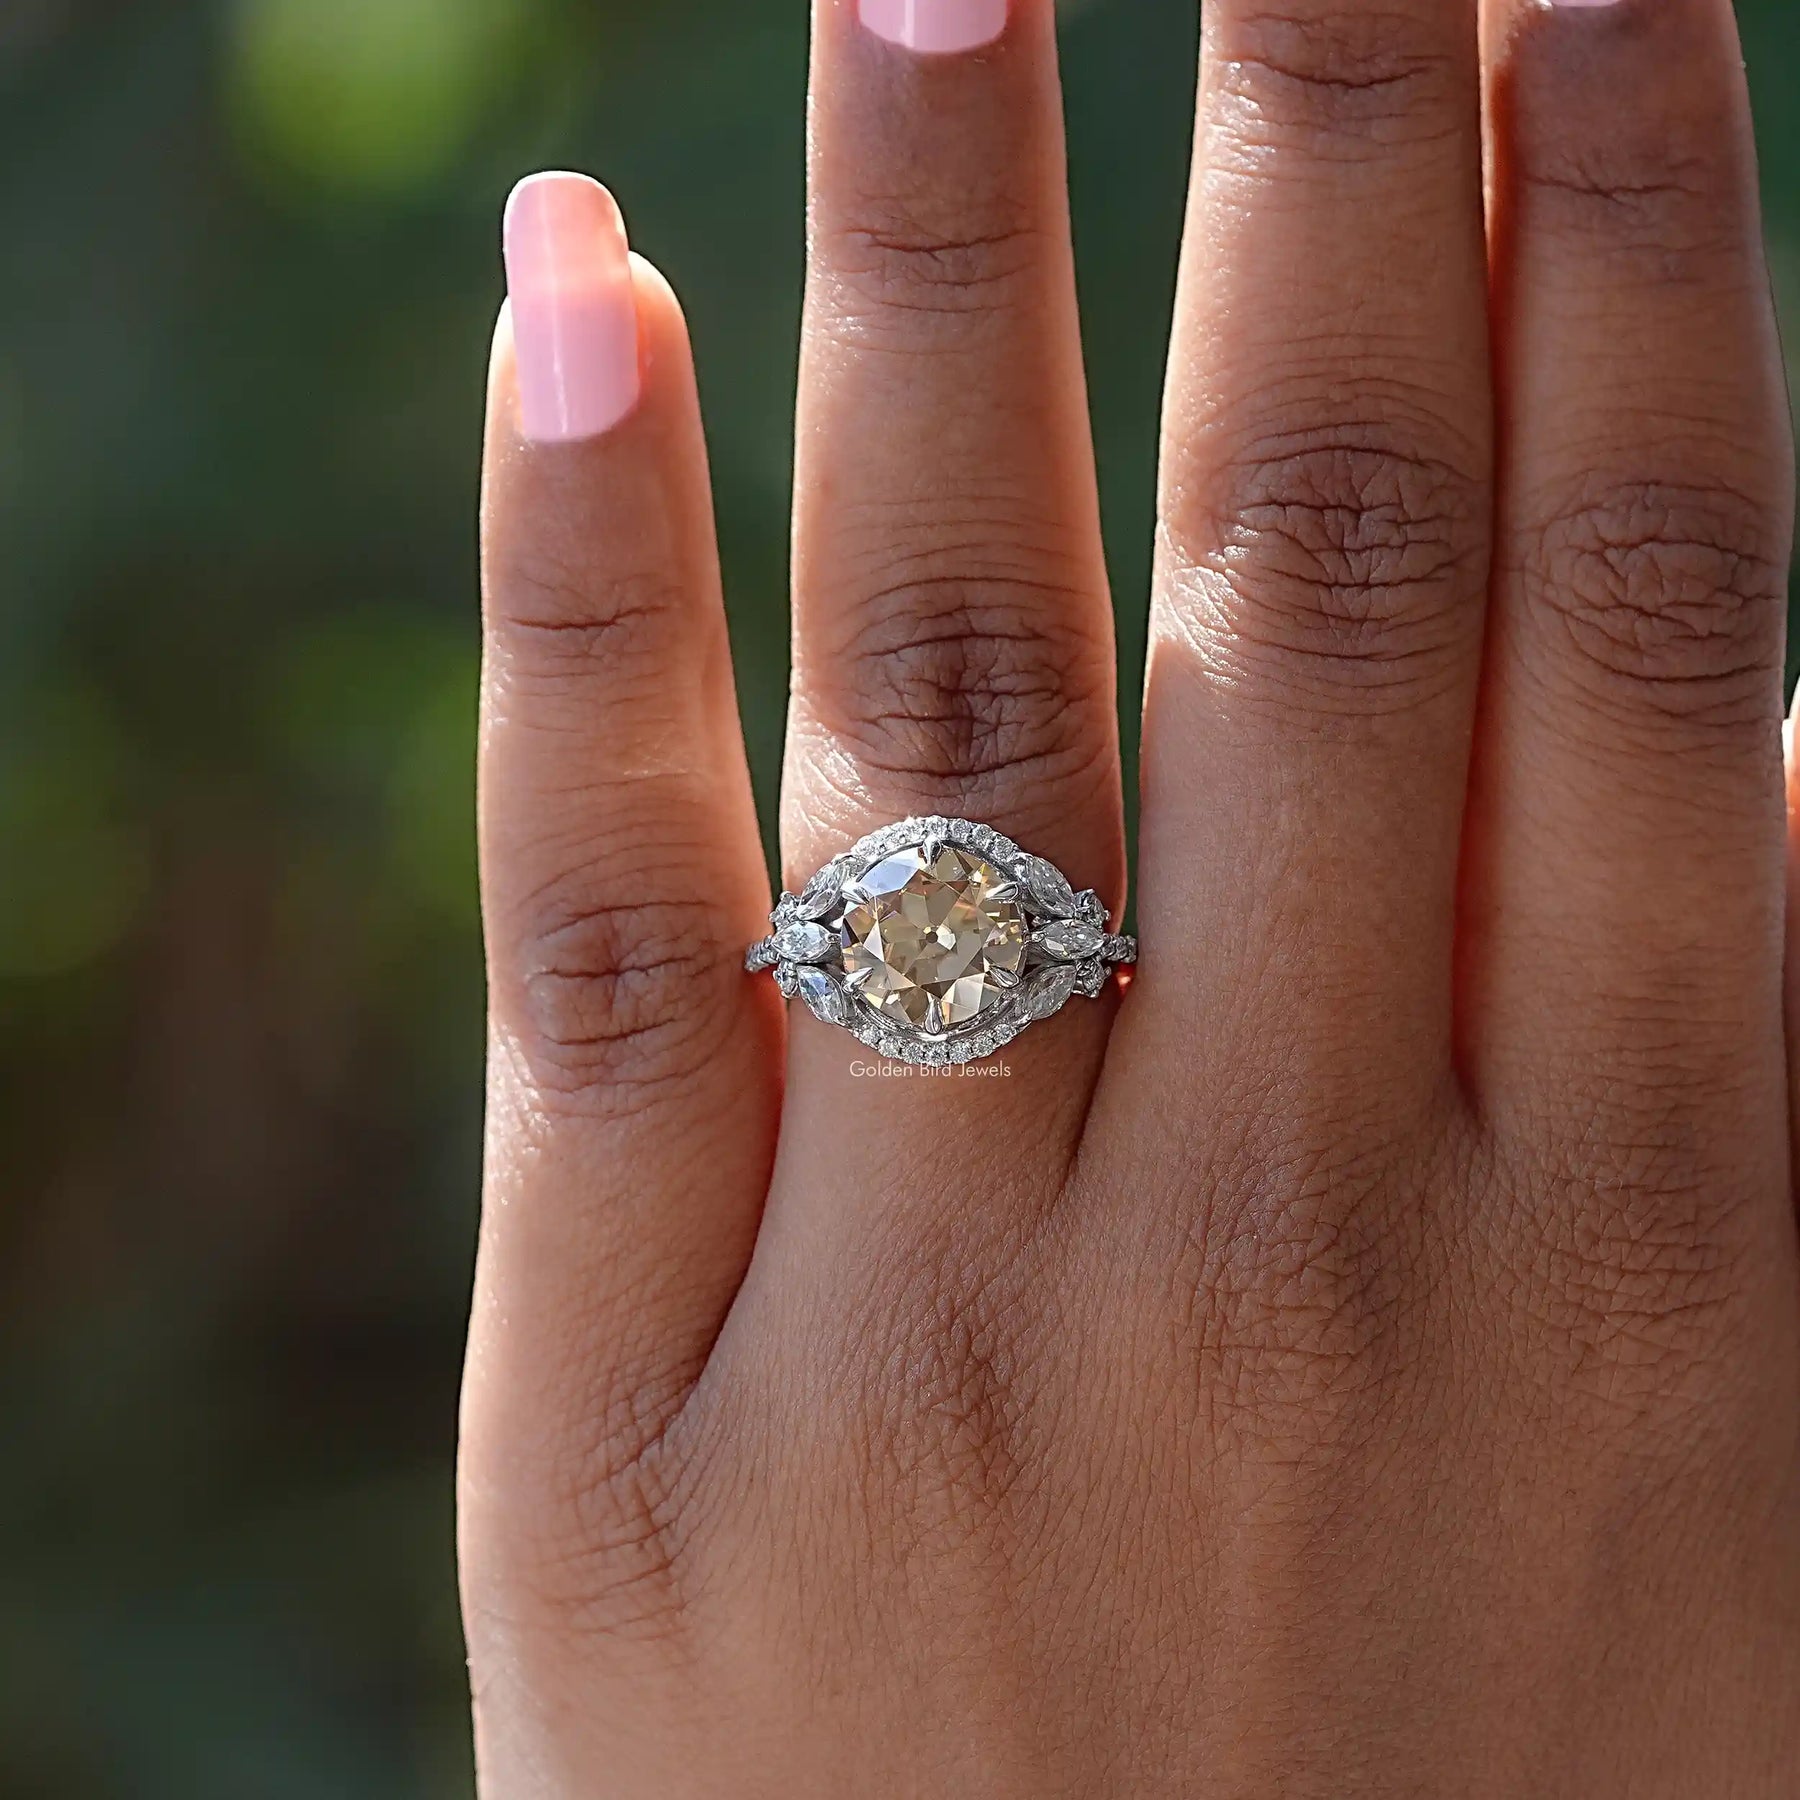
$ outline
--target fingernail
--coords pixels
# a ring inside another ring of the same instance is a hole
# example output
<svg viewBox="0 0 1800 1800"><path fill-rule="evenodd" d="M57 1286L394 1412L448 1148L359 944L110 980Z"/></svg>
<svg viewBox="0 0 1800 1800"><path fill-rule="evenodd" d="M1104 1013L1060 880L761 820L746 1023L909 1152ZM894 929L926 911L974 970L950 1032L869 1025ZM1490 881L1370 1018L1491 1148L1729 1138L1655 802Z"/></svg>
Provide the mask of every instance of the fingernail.
<svg viewBox="0 0 1800 1800"><path fill-rule="evenodd" d="M1619 0L1546 0L1547 4L1556 9L1571 8L1591 8L1606 7L1619 3Z"/></svg>
<svg viewBox="0 0 1800 1800"><path fill-rule="evenodd" d="M861 23L879 37L920 53L946 54L970 50L992 42L1002 34L1007 23L1008 0L859 0Z"/></svg>
<svg viewBox="0 0 1800 1800"><path fill-rule="evenodd" d="M549 443L579 440L605 433L634 409L639 396L638 331L625 228L617 203L604 187L584 175L555 172L532 175L514 188L505 209L504 246L515 349L520 429L529 440Z"/></svg>

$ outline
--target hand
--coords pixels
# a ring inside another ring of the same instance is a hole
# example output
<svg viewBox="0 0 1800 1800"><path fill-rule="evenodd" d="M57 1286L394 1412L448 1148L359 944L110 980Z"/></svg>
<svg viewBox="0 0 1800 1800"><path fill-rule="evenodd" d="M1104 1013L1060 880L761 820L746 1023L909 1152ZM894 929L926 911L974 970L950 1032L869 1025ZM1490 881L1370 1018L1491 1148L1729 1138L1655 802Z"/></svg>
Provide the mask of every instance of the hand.
<svg viewBox="0 0 1800 1800"><path fill-rule="evenodd" d="M483 1788L489 1800L1063 1796L1792 1796L1800 1785L1800 1306L1782 997L1786 825L1779 732L1792 461L1729 0L1498 1L1478 49L1474 0L1216 0L1208 9L1190 221L1173 337L1144 739L1139 973L1128 991L1072 1006L1011 1046L1004 1080L869 1080L869 1054L741 970L770 904L736 717L690 355L675 302L591 182L544 177L514 197L488 445L483 841L493 1003L487 1196L463 1425L462 1544ZM795 552L795 676L781 842L790 883L880 823L931 811L985 820L1125 904L1114 659L1077 334L1050 0L818 0Z"/></svg>

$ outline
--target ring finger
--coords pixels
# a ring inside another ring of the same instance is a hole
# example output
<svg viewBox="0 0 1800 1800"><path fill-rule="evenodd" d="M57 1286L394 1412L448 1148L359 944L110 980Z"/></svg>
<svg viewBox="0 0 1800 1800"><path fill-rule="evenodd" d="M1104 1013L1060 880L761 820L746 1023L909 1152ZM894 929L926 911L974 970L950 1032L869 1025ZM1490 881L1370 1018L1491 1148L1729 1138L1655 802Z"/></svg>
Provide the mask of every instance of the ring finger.
<svg viewBox="0 0 1800 1800"><path fill-rule="evenodd" d="M1120 905L1124 879L1111 613L1103 562L1075 299L1052 0L817 0L812 94L810 260L801 367L795 541L795 680L783 816L786 871L795 881L878 825L919 813L963 816L993 825ZM792 1043L788 1144L834 1144L843 1107L904 1129L923 1106L939 1117L951 1102L939 1084L884 1083L877 1098L851 1071L855 1047L843 1036L799 1017ZM1034 1135L1044 1140L1045 1092L1067 1093L1071 1126L1086 1082L1052 1078L1097 1066L1108 1012L1079 1004L1020 1044L1009 1060L1028 1065ZM957 1083L969 1106L1007 1112L992 1083Z"/></svg>

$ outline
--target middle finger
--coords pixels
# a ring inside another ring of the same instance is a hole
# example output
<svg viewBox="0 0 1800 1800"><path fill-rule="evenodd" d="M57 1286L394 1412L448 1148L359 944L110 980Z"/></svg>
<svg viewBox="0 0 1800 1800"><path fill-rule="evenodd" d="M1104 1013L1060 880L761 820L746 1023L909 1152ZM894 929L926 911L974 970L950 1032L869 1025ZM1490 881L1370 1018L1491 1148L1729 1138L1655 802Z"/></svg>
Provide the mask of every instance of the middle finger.
<svg viewBox="0 0 1800 1800"><path fill-rule="evenodd" d="M1274 12L1259 0L1218 0L1206 8L1199 127L1165 426L1162 532L1144 749L1143 980L1130 1023L1164 1059L1254 1065L1304 1082L1339 1119L1362 1114L1377 1075L1382 1107L1410 1112L1449 1092L1454 892L1478 677L1490 530L1491 412L1481 188L1479 68L1475 0L1292 0Z"/></svg>

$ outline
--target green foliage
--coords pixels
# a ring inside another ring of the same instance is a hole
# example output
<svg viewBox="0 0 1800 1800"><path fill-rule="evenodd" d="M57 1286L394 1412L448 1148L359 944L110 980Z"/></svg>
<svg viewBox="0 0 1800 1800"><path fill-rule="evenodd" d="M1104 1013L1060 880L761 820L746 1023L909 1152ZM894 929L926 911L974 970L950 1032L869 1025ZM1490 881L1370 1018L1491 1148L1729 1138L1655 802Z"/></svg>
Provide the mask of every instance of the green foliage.
<svg viewBox="0 0 1800 1800"><path fill-rule="evenodd" d="M112 949L129 929L148 888L147 846L130 810L124 746L103 704L92 694L47 686L29 697L0 748L0 841L8 851L0 867L0 979L52 978L77 969Z"/></svg>
<svg viewBox="0 0 1800 1800"><path fill-rule="evenodd" d="M227 68L231 109L248 145L284 173L330 191L404 193L451 168L511 82L529 14L525 0L236 0L230 29Z"/></svg>

